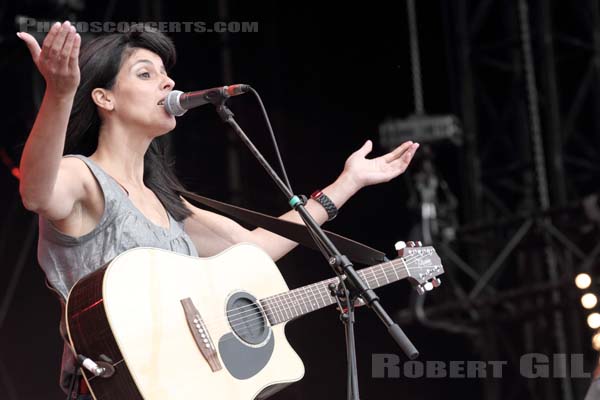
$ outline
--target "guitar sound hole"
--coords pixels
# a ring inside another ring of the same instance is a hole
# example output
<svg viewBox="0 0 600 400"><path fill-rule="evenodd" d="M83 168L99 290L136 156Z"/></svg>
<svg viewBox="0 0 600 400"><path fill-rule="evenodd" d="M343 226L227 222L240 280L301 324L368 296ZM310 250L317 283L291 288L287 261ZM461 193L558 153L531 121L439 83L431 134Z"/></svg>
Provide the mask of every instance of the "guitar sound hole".
<svg viewBox="0 0 600 400"><path fill-rule="evenodd" d="M249 344L256 345L263 343L268 338L270 329L263 313L259 305L256 298L248 293L242 292L238 292L231 296L227 304L227 315L230 326L233 332L241 339Z"/></svg>

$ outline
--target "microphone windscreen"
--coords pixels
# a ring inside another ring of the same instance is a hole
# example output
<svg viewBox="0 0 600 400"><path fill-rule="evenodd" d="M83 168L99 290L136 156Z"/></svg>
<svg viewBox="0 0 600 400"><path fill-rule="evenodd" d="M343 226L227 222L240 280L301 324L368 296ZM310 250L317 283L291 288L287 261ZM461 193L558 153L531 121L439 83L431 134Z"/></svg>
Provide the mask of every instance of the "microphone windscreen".
<svg viewBox="0 0 600 400"><path fill-rule="evenodd" d="M167 112L172 115L176 116L180 116L184 114L187 110L182 107L180 103L179 99L183 92L178 90L174 90L169 93L165 99L164 103L164 107Z"/></svg>

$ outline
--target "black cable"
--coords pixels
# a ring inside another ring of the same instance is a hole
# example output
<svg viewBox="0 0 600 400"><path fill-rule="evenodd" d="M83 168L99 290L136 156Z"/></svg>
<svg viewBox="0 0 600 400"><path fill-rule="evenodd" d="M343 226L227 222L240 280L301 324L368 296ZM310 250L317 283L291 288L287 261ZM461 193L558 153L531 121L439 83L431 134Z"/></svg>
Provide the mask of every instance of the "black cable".
<svg viewBox="0 0 600 400"><path fill-rule="evenodd" d="M282 172L285 183L292 194L293 192L286 171L285 167L283 163L276 139L268 115L261 98L257 91L253 88L249 86L249 90L254 94L257 99L260 106L272 140L277 158ZM309 230L308 230L317 245L324 255L325 244L315 235Z"/></svg>
<svg viewBox="0 0 600 400"><path fill-rule="evenodd" d="M274 133L266 110L260 96L254 88L249 87L249 89L254 95L257 99L260 106L272 140L277 158L286 184L289 190L293 193L282 159Z"/></svg>
<svg viewBox="0 0 600 400"><path fill-rule="evenodd" d="M266 110L260 96L256 90L249 85L249 89L254 95L257 99L270 134L271 139L274 147L277 158L282 172L285 183L292 194L293 192L286 171L285 167L282 160L275 135ZM309 232L313 238L316 244L321 250L323 253L324 245L317 236L315 236L309 229Z"/></svg>

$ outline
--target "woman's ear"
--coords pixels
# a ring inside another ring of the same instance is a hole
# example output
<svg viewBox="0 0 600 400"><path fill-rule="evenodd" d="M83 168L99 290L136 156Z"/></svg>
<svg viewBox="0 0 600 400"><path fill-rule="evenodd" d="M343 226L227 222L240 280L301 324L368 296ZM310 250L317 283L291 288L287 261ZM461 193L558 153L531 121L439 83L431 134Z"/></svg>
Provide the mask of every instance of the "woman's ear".
<svg viewBox="0 0 600 400"><path fill-rule="evenodd" d="M101 88L94 88L91 94L93 100L96 105L103 109L107 111L113 111L115 106L112 95L108 90Z"/></svg>

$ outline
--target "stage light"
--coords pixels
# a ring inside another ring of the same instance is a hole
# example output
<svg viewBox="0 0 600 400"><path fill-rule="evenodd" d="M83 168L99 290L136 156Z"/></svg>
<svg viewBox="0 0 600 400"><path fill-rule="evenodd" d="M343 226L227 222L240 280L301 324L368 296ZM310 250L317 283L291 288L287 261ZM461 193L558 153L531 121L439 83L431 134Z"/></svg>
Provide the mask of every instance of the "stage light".
<svg viewBox="0 0 600 400"><path fill-rule="evenodd" d="M581 303L583 307L587 309L591 309L595 307L598 301L597 296L591 293L585 293L581 298Z"/></svg>
<svg viewBox="0 0 600 400"><path fill-rule="evenodd" d="M592 281L590 275L586 273L581 273L576 276L575 281L576 286L580 289L584 289L588 288L591 284Z"/></svg>
<svg viewBox="0 0 600 400"><path fill-rule="evenodd" d="M588 315L587 320L588 326L593 329L595 329L600 328L600 314L596 312L592 313L593 314Z"/></svg>
<svg viewBox="0 0 600 400"><path fill-rule="evenodd" d="M593 337L592 340L592 346L594 350L599 351L600 351L600 332L596 332Z"/></svg>

